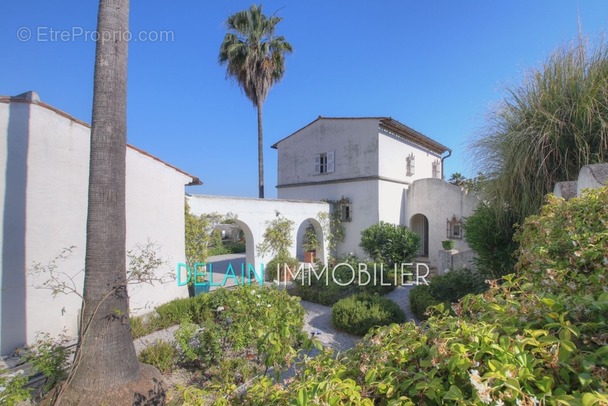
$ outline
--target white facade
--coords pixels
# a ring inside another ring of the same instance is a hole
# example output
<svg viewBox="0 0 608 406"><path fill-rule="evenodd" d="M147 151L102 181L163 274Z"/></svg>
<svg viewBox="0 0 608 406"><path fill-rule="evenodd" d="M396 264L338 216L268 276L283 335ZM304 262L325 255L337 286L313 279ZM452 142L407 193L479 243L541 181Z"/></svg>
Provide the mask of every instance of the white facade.
<svg viewBox="0 0 608 406"><path fill-rule="evenodd" d="M360 118L320 118L273 145L278 151L278 198L338 201L343 198L350 200L352 219L342 223L345 229L345 240L338 248L338 255L352 252L360 256L365 256L359 245L362 230L381 221L409 226L423 237L423 256L428 256L430 263L435 266L442 239L446 240L446 221L455 217L459 219L472 213L477 204L477 199L466 195L461 189L442 180L442 160L450 150L444 146L393 119L384 117ZM324 154L332 159L323 172L318 170L318 156ZM457 249L468 248L463 240L457 239Z"/></svg>
<svg viewBox="0 0 608 406"><path fill-rule="evenodd" d="M1 214L0 219L0 242L2 249L0 256L0 353L6 354L16 347L34 342L37 332L75 336L77 331L77 318L81 305L80 298L74 294L53 296L49 290L38 288L47 278L35 278L31 272L35 263L47 265L66 248L74 247L69 257L56 261L57 271L66 273L80 292L83 281L88 184L90 127L85 123L39 101L35 92L16 97L0 97L0 167L4 175L0 189ZM159 247L157 254L168 262L166 269L157 269L157 275L172 273L176 263L184 261L184 185L201 183L197 179L133 147L128 147L126 158L127 167L126 190L127 230L127 250L131 250L150 241ZM186 289L173 281L163 284L130 286L131 308L135 314L149 311L151 307L188 294Z"/></svg>
<svg viewBox="0 0 608 406"><path fill-rule="evenodd" d="M327 244L326 237L323 232L323 228L319 221L319 213L329 213L329 206L326 202L314 201L265 199L200 195L189 195L187 199L192 214L199 216L203 214L210 214L215 213L225 215L236 215L235 221L245 234L246 248L246 262L259 271L260 265L268 263L272 258L271 254L261 255L256 248L263 240L263 235L267 227L267 223L277 217L277 213L295 223L293 232L294 242L290 248L290 255L295 258L301 255L300 250L303 231L309 223L314 227L321 246L316 254L324 263L327 258Z"/></svg>

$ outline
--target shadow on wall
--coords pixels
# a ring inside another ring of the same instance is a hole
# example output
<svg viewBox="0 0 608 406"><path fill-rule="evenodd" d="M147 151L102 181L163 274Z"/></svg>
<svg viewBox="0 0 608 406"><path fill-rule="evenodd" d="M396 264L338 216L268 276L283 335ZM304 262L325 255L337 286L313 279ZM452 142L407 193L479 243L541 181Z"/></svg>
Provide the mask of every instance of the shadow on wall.
<svg viewBox="0 0 608 406"><path fill-rule="evenodd" d="M2 273L0 303L0 354L7 354L16 348L25 344L26 340L26 297L25 252L27 164L27 159L29 139L29 119L30 105L26 103L11 102L9 108L9 114L7 134L7 157L5 179L2 249Z"/></svg>

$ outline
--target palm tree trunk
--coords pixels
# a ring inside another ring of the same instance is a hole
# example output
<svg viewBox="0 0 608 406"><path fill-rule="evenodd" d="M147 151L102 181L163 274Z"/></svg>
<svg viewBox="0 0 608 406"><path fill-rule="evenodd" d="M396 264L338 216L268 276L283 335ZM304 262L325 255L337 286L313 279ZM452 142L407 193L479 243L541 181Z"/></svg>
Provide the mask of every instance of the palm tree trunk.
<svg viewBox="0 0 608 406"><path fill-rule="evenodd" d="M258 132L258 163L259 185L259 198L264 198L264 176L263 153L263 132L262 115L262 111L263 103L257 103L257 110Z"/></svg>
<svg viewBox="0 0 608 406"><path fill-rule="evenodd" d="M126 287L126 218L125 207L126 159L126 116L127 60L128 43L125 38L129 28L129 0L100 0L98 19L98 39L96 49L93 107L91 133L89 187L84 289L77 364L71 385L78 390L90 390L109 389L139 378L139 365L132 339L129 320L129 305Z"/></svg>

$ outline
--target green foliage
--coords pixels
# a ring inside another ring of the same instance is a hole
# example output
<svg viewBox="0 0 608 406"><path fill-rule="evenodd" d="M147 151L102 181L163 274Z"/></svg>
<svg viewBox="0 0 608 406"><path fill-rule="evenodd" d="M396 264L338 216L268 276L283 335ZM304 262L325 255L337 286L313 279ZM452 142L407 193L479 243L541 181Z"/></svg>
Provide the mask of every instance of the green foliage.
<svg viewBox="0 0 608 406"><path fill-rule="evenodd" d="M608 46L601 40L591 47L583 38L557 49L541 67L529 71L521 83L507 89L505 99L490 112L489 124L487 128L473 145L475 160L481 171L489 175L491 179L486 186L488 198L496 201L498 207L509 207L516 216L519 224L529 215L536 213L542 204L544 196L552 191L556 182L576 179L581 166L608 161L608 130L604 120L608 113Z"/></svg>
<svg viewBox="0 0 608 406"><path fill-rule="evenodd" d="M274 256L289 257L289 249L292 244L292 238L294 222L284 217L277 212L277 217L274 219L266 222L267 227L263 235L263 241L256 246L260 255L265 255L269 253Z"/></svg>
<svg viewBox="0 0 608 406"><path fill-rule="evenodd" d="M517 245L513 240L514 232L514 225L517 221L516 216L509 210L497 207L494 203L481 203L472 215L466 219L463 225L465 238L470 247L476 252L477 256L474 260L478 270L492 280L513 272L516 261L514 255Z"/></svg>
<svg viewBox="0 0 608 406"><path fill-rule="evenodd" d="M248 9L238 12L228 17L226 21L227 32L220 47L218 61L222 65L226 65L226 76L235 79L247 97L258 110L258 153L259 197L264 198L263 153L262 106L271 87L280 81L285 71L285 54L292 52L292 46L284 37L275 34L276 27L282 19L275 14L268 17L262 13L262 5L253 5Z"/></svg>
<svg viewBox="0 0 608 406"><path fill-rule="evenodd" d="M385 298L363 294L356 294L338 301L332 308L332 323L338 329L355 335L362 336L366 334L372 327L388 325L394 323L399 323L404 322L406 318L404 313L394 301Z"/></svg>
<svg viewBox="0 0 608 406"><path fill-rule="evenodd" d="M519 250L518 273L505 276L501 284L495 283L485 293L465 296L454 308L456 315L448 315L439 304L432 316L418 327L413 323L397 324L373 330L354 349L337 355L327 351L308 362L304 371L287 385L272 386L269 380L261 379L249 390L244 405L321 404L363 404L435 405L444 404L475 405L479 404L520 405L608 405L608 294L606 287L608 256L608 188L604 188L567 201L551 197L539 215L529 218L518 232Z"/></svg>
<svg viewBox="0 0 608 406"><path fill-rule="evenodd" d="M395 289L395 278L394 269L377 266L374 272L374 263L367 263L352 255L348 255L337 259L333 265L324 266L318 262L314 266L314 272L308 268L304 268L303 275L298 276L293 282L293 293L304 300L325 305L332 305L341 299L356 293L363 293L383 295ZM359 266L364 266L370 277L368 282L368 276Z"/></svg>
<svg viewBox="0 0 608 406"><path fill-rule="evenodd" d="M256 360L267 368L273 367L277 372L284 368L287 361L296 355L296 349L306 338L301 330L303 325L303 309L299 304L299 299L288 295L285 291L274 288L242 285L231 290L221 289L196 297L197 305L190 308L195 310L189 314L192 319L182 317L183 321L175 337L184 359L193 364L209 367L218 363L221 358L228 356Z"/></svg>
<svg viewBox="0 0 608 406"><path fill-rule="evenodd" d="M385 222L381 222L371 226L361 232L362 235L360 245L370 258L391 267L396 264L407 263L412 263L417 254L420 246L420 239L418 235L410 230L406 227Z"/></svg>
<svg viewBox="0 0 608 406"><path fill-rule="evenodd" d="M264 269L265 271L265 277L266 281L272 281L277 280L282 281L290 279L292 274L295 278L300 264L297 259L284 255L279 255L267 263Z"/></svg>
<svg viewBox="0 0 608 406"><path fill-rule="evenodd" d="M138 357L141 362L152 365L164 374L171 372L174 368L177 360L178 352L174 346L167 342L162 340L158 340L153 344L148 346L141 351Z"/></svg>
<svg viewBox="0 0 608 406"><path fill-rule="evenodd" d="M303 246L304 250L308 252L317 250L321 246L317 236L317 233L313 225L309 223L305 230L303 238Z"/></svg>
<svg viewBox="0 0 608 406"><path fill-rule="evenodd" d="M26 357L26 361L30 363L35 373L41 373L45 376L46 380L43 390L46 392L52 388L67 377L68 367L68 358L70 351L65 347L66 341L63 337L56 339L51 338L49 334L45 333L39 335L31 351Z"/></svg>
<svg viewBox="0 0 608 406"><path fill-rule="evenodd" d="M428 318L427 307L434 306L443 303L445 309L451 309L451 304L456 302L468 294L477 294L486 291L489 287L486 283L483 276L476 272L466 269L459 269L431 278L428 285L420 285L413 288L410 292L410 307L415 316L420 320L424 320Z"/></svg>
<svg viewBox="0 0 608 406"><path fill-rule="evenodd" d="M19 370L13 373L10 373L6 370L0 370L0 386L3 390L0 391L0 404L10 406L12 406L28 400L31 396L30 389L26 388L25 387L29 380L28 376L24 374L22 370Z"/></svg>
<svg viewBox="0 0 608 406"><path fill-rule="evenodd" d="M223 250L221 235L215 228L221 223L231 221L236 217L233 214L223 215L217 213L203 214L197 217L191 213L187 200L185 206L185 223L186 263L192 270L195 263L205 263L210 253L210 249L213 247L218 250Z"/></svg>
<svg viewBox="0 0 608 406"><path fill-rule="evenodd" d="M442 302L454 303L469 294L477 294L486 291L489 287L485 281L484 277L475 271L463 268L461 269L453 270L442 275L437 276L430 279L429 286L431 295Z"/></svg>
<svg viewBox="0 0 608 406"><path fill-rule="evenodd" d="M324 237L325 236L330 254L335 255L338 244L344 240L345 234L345 230L340 219L339 202L328 200L323 200L331 205L330 213L322 212L317 213L317 220L321 225Z"/></svg>
<svg viewBox="0 0 608 406"><path fill-rule="evenodd" d="M175 339L185 359L189 362L198 362L207 367L217 362L222 354L221 340L222 336L222 328L212 320L205 320L199 324L196 324L186 321L181 324L179 329L175 332Z"/></svg>
<svg viewBox="0 0 608 406"><path fill-rule="evenodd" d="M427 285L418 285L411 289L409 295L410 304L410 308L415 317L419 320L426 320L428 316L427 316L426 312L428 307L437 305L442 302L436 298L431 294L431 288Z"/></svg>
<svg viewBox="0 0 608 406"><path fill-rule="evenodd" d="M131 328L132 336L134 339L148 335L154 331L151 325L147 322L145 318L141 316L131 316L130 319Z"/></svg>
<svg viewBox="0 0 608 406"><path fill-rule="evenodd" d="M31 369L29 375L22 370L17 370L12 373L6 370L0 370L0 404L5 405L16 405L31 398L31 389L26 387L31 377L41 373L46 378L42 390L43 394L47 392L67 377L69 351L66 347L66 339L62 336L58 339L51 338L49 334L42 333L38 335L35 343L26 354L22 361L31 365Z"/></svg>

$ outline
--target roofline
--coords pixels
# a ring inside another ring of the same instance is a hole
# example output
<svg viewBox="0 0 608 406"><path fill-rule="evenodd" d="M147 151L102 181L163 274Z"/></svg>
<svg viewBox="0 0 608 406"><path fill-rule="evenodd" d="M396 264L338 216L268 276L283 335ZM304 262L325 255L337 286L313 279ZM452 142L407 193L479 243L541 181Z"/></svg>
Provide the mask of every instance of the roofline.
<svg viewBox="0 0 608 406"><path fill-rule="evenodd" d="M403 138L410 140L440 155L447 151L451 151L451 149L444 145L439 143L406 125L389 117L382 116L356 117L324 117L319 115L315 120L304 126L287 136L273 144L270 148L278 149L278 144L317 122L323 119L336 120L378 120L381 128Z"/></svg>
<svg viewBox="0 0 608 406"><path fill-rule="evenodd" d="M90 124L76 118L65 112L38 99L37 94L35 97L27 96L35 92L29 92L22 95L14 96L0 96L0 103L4 103L8 104L13 102L20 103L37 105L47 109L73 122L81 125L87 128L91 128ZM188 173L170 164L151 154L132 145L127 143L127 147L135 151L153 159L178 172L192 179L193 180L189 183L185 186L191 186L202 185L203 183L199 178Z"/></svg>
<svg viewBox="0 0 608 406"><path fill-rule="evenodd" d="M283 141L315 123L323 119L338 120L370 120L368 119L379 120L384 117L328 117L324 117L319 115L316 119L304 126L287 136L273 144L270 148L278 149L278 144Z"/></svg>
<svg viewBox="0 0 608 406"><path fill-rule="evenodd" d="M389 117L385 117L380 120L380 126L384 129L395 134L412 141L428 149L441 155L445 152L450 151L451 153L451 149L444 145L428 137L406 125Z"/></svg>

